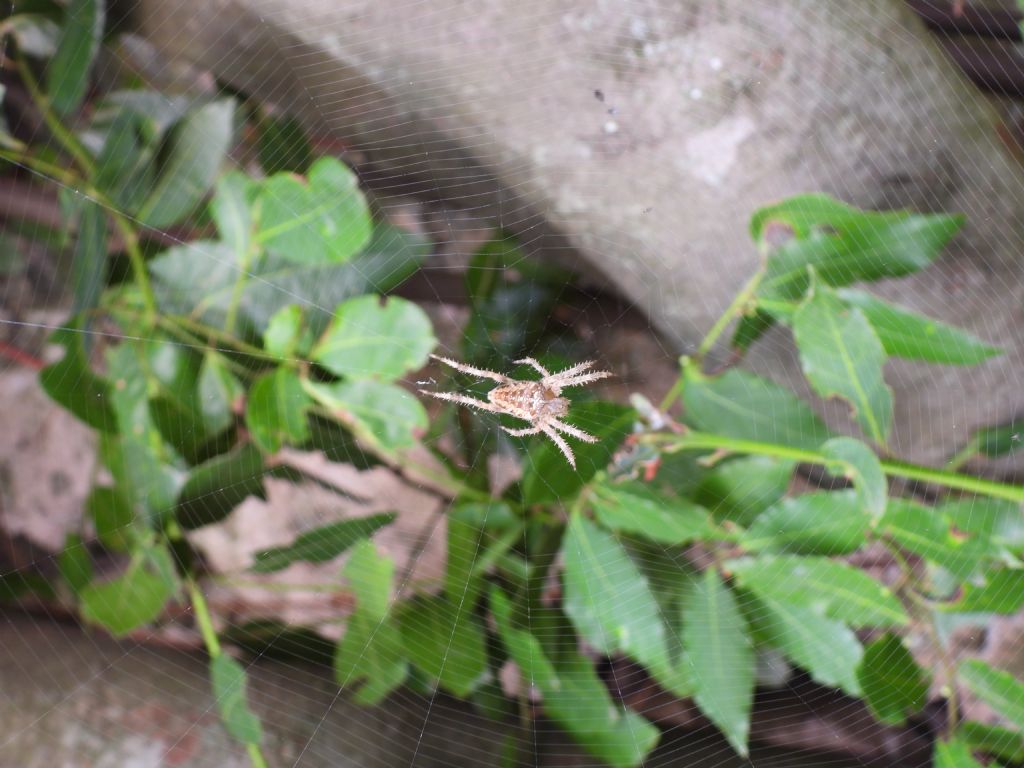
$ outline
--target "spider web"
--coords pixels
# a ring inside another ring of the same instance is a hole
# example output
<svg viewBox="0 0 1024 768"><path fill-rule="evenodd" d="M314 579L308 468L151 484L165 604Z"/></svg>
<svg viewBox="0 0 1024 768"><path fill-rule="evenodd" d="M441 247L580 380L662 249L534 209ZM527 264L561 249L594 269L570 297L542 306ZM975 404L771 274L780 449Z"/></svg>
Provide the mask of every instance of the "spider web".
<svg viewBox="0 0 1024 768"><path fill-rule="evenodd" d="M262 46L282 27L305 39L275 43L266 66L287 73L254 97L295 110L317 130L341 124L361 126L359 138L351 141L343 129L330 136L365 181L383 218L428 234L433 251L420 272L402 288L429 310L444 356L464 359L463 331L474 297L462 288L466 265L480 244L504 231L516 233L516 258L491 269L501 281L529 282L527 263L558 263L578 268L542 304L537 345L516 356L552 354L567 363L595 357L619 376L589 393L620 402L639 391L657 404L674 378L678 351L692 351L700 333L684 325L656 327L648 317L671 305L695 304L691 324L702 332L721 307L717 298L693 293L684 274L672 278L638 258L622 259L623 275L592 269L549 225L554 220L607 265L636 242L613 227L579 233L575 214L588 203L558 198L563 206L541 212L525 203L552 179L527 142L585 104L593 132L608 155L580 155L575 163L597 189L608 180L603 160L618 151L631 122L652 118L624 111L615 82L578 80L541 57L504 59L503 36L587 32L586 14L566 14L554 4L508 19L509 30L480 29L466 5L463 34L494 40L508 116L524 143L515 152L461 122L477 108L471 92L438 113L428 97L443 72L428 61L408 70L388 69L386 27L372 46L352 41L343 10L300 19L269 5L246 11L246 23ZM0 654L7 732L0 740L0 765L247 765L245 752L219 729L203 657L194 651L193 619L186 610L116 644L98 632L81 632L71 619L43 605L4 614L4 654ZM324 646L313 634L295 636L282 625L263 634L258 652L245 656L252 703L264 722L267 754L280 765L495 765L507 743L541 766L601 764L543 719L527 730L508 727L521 713L505 713L497 698L461 703L421 679L395 693L379 708L356 707L323 662ZM0 451L12 491L0 510L18 553L5 574L52 571L68 531L76 530L82 501L93 480L94 452L85 431L39 394L31 354L18 358L16 350L36 347L68 314L61 270L44 273L46 251L33 260L38 275L6 275L1 293L6 356L3 420L34 439ZM395 599L435 589L450 505L425 483L376 470L329 476L349 494L374 498L364 510L399 509L401 526L374 539L397 560ZM349 515L351 500L308 485L302 493L246 503L227 520L193 536L197 548L232 581L254 550L288 543L297 533ZM213 581L202 584L224 635L247 627L255 612L338 638L346 588L335 563L278 579L283 588ZM736 757L716 732L694 728L686 709L661 721L665 731L649 766L867 766L868 758L810 755L756 744L749 762ZM873 733L860 705L798 680L786 698L769 693L757 701L764 733L794 732L810 713L825 712L846 746ZM148 10L153 36L194 38L209 50L204 65L226 90L256 45L228 24L213 42L175 3ZM487 464L497 421L473 416L469 434L484 442L467 446L456 431L428 433L432 446L460 456L465 469L495 477L521 471L544 436L498 443L497 459ZM673 15L667 3L623 2L624 46L608 53L612 69L626 70L683 30L650 29L645 18ZM368 72L449 133L471 156L501 160L466 165L441 134L425 137L414 124L395 123L395 109L353 77L353 70ZM676 83L676 96L690 109L704 110L708 95L699 83L729 74L733 50L707 51L698 45L678 51L693 73L693 83ZM933 403L904 399L902 417L927 431L905 438L947 457L963 446L968 434L932 425ZM950 382L966 392L951 422L974 423L989 391L1006 391L1005 369L982 369ZM664 715L651 683L638 683L611 661L600 666L608 687L653 720ZM520 97L545 79L573 81L579 103L523 114ZM644 189L641 178L633 204L656 227L686 203L665 190ZM400 381L409 392L425 386L483 394L472 382L431 368ZM8 194L5 232L22 247L46 233L14 213L17 202ZM785 337L776 333L764 339L751 363L762 370L793 354ZM411 4L402 9L430 37L447 17L438 6ZM1021 336L981 317L972 329L986 340L1019 349ZM913 367L893 370L889 381L903 392L946 371ZM916 297L919 310L942 317L949 293L927 282ZM503 315L499 332L515 336L541 300L533 296L520 311ZM725 174L722 147L697 143L704 174ZM765 684L789 673L784 661L767 655L759 660ZM272 286L297 303L330 313L334 308L288 286ZM320 33L346 53L333 60L304 43ZM720 283L739 285L725 258L703 266ZM616 289L647 284L650 307L641 307ZM947 199L937 183L935 195L918 201L922 209L942 209ZM768 182L764 204L798 190ZM829 153L811 146L799 163L828 162ZM99 343L116 339L118 331L94 327L87 333ZM767 30L748 29L746 43L772 40ZM948 116L926 113L915 126L940 125ZM892 77L927 83L923 73L905 72ZM501 194L477 191L498 177ZM986 221L985 210L966 210L969 220ZM60 181L39 176L42 188L59 189ZM842 197L846 179L835 177L830 186ZM591 432L603 425L583 419L578 426ZM1020 295L1020 282L1004 286L1008 293ZM654 565L649 579L669 578ZM166 61L150 74L166 78ZM97 544L86 530L81 547ZM924 132L907 143L930 141Z"/></svg>

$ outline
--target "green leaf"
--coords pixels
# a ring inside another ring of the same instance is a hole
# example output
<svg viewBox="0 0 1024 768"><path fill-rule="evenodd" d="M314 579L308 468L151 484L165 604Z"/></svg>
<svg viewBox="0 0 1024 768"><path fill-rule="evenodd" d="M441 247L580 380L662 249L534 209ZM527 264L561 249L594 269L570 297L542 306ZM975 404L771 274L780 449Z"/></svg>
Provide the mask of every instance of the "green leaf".
<svg viewBox="0 0 1024 768"><path fill-rule="evenodd" d="M907 716L920 710L927 701L928 681L923 670L918 666L913 657L898 637L886 633L867 647L858 674L864 697L875 718L884 723L896 725L904 723Z"/></svg>
<svg viewBox="0 0 1024 768"><path fill-rule="evenodd" d="M308 264L346 261L365 247L371 237L372 225L368 207L352 171L334 157L322 157L310 167L307 182L291 174L277 174L264 181L259 199L261 213L258 239L267 248L287 261Z"/></svg>
<svg viewBox="0 0 1024 768"><path fill-rule="evenodd" d="M198 404L204 430L210 436L215 436L221 433L234 423L236 410L240 405L245 394L242 384L226 365L223 357L214 351L208 351L203 360L199 373L197 383Z"/></svg>
<svg viewBox="0 0 1024 768"><path fill-rule="evenodd" d="M955 739L947 742L937 741L935 745L933 768L982 768L981 764L975 760L972 754L970 745L966 742L959 739Z"/></svg>
<svg viewBox="0 0 1024 768"><path fill-rule="evenodd" d="M813 267L826 285L843 286L858 282L906 275L928 266L963 224L963 216L913 214L903 211L881 213L862 211L824 195L800 195L757 211L752 218L750 228L753 239L764 249L770 249L783 233L791 236L783 244L771 250L765 275L758 292L760 296L799 300L809 285L808 266Z"/></svg>
<svg viewBox="0 0 1024 768"><path fill-rule="evenodd" d="M420 401L401 387L364 380L322 384L306 380L304 384L311 397L333 411L335 416L351 430L358 440L381 454L388 455L414 446L418 437L426 431L428 424L427 414Z"/></svg>
<svg viewBox="0 0 1024 768"><path fill-rule="evenodd" d="M78 107L86 93L93 62L99 49L105 23L105 9L103 0L69 0L56 50L47 69L46 90L51 108L60 116L67 117Z"/></svg>
<svg viewBox="0 0 1024 768"><path fill-rule="evenodd" d="M175 590L174 582L169 581L165 572L150 561L137 555L124 573L109 581L89 584L79 593L84 619L102 626L114 635L123 635L138 627L154 621L162 612L165 604L173 595ZM169 562L171 557L164 548L155 551L156 558Z"/></svg>
<svg viewBox="0 0 1024 768"><path fill-rule="evenodd" d="M282 367L257 379L250 390L245 413L246 423L254 441L264 452L275 453L284 445L300 444L309 437L307 411L311 404L310 399L296 373L290 369Z"/></svg>
<svg viewBox="0 0 1024 768"><path fill-rule="evenodd" d="M878 532L893 539L904 549L927 559L943 567L959 580L965 580L977 570L985 554L984 542L971 538L954 537L950 531L949 520L940 509L930 509L904 499L893 499L878 527Z"/></svg>
<svg viewBox="0 0 1024 768"><path fill-rule="evenodd" d="M597 520L605 527L613 531L636 534L664 544L680 544L712 535L713 527L706 510L684 498L660 496L641 483L634 482L625 484L596 484L589 499Z"/></svg>
<svg viewBox="0 0 1024 768"><path fill-rule="evenodd" d="M266 174L270 175L288 171L298 173L305 173L312 161L313 155L312 148L299 121L291 116L277 117L267 117L261 120L258 147L258 155L261 166Z"/></svg>
<svg viewBox="0 0 1024 768"><path fill-rule="evenodd" d="M351 378L393 381L409 371L421 368L427 361L427 355L436 345L430 321L425 312L412 302L396 297L385 299L372 295L349 299L336 308L334 320L312 352L312 358L333 373Z"/></svg>
<svg viewBox="0 0 1024 768"><path fill-rule="evenodd" d="M58 556L57 561L58 567L62 576L73 593L78 595L92 579L93 575L92 563L88 551L78 534L68 534L65 540L64 547Z"/></svg>
<svg viewBox="0 0 1024 768"><path fill-rule="evenodd" d="M949 500L937 507L941 514L949 518L959 531L971 534L995 547L1002 547L1013 550L1024 546L1024 517L1020 504L1011 501L979 497Z"/></svg>
<svg viewBox="0 0 1024 768"><path fill-rule="evenodd" d="M539 639L528 630L513 627L511 604L503 592L495 587L491 592L490 603L502 643L517 666L524 683L541 691L545 713L572 735L580 746L615 768L630 768L642 764L645 757L657 742L660 735L656 728L637 714L626 709L612 699L607 689L595 672L592 662L574 650L556 664L546 653Z"/></svg>
<svg viewBox="0 0 1024 768"><path fill-rule="evenodd" d="M287 305L299 303L307 310L307 320L314 333L320 332L331 319L331 310L344 300L371 292L386 293L399 285L417 269L429 250L429 243L423 238L386 226L379 226L366 250L343 264L296 264L270 254L264 254L252 262L238 307L238 331L261 336L274 313ZM223 327L239 273L235 253L227 244L205 241L194 242L167 250L150 264L160 309L170 314L186 315L216 327ZM195 291L196 274L203 274L203 291Z"/></svg>
<svg viewBox="0 0 1024 768"><path fill-rule="evenodd" d="M962 721L957 728L957 736L971 745L974 749L994 756L1011 764L1018 764L1024 761L1024 738L1021 734L999 726L994 726L972 721Z"/></svg>
<svg viewBox="0 0 1024 768"><path fill-rule="evenodd" d="M359 518L355 518L325 525L301 534L289 545L257 552L252 570L258 573L267 573L279 571L296 562L306 562L319 563L331 560L343 553L359 541L370 537L377 530L393 522L396 517L395 513L381 513Z"/></svg>
<svg viewBox="0 0 1024 768"><path fill-rule="evenodd" d="M445 596L417 599L401 612L399 621L404 649L410 660L419 670L456 696L465 697L486 679L487 665L484 634L468 607L452 603Z"/></svg>
<svg viewBox="0 0 1024 768"><path fill-rule="evenodd" d="M305 327L305 311L301 305L294 304L283 307L271 317L264 333L263 344L268 354L283 360L291 360L299 356L305 358L309 354L313 341L309 332Z"/></svg>
<svg viewBox="0 0 1024 768"><path fill-rule="evenodd" d="M260 450L251 444L242 444L227 452L211 458L190 471L177 498L177 520L185 528L192 529L220 521L248 497L266 498L263 484L264 462Z"/></svg>
<svg viewBox="0 0 1024 768"><path fill-rule="evenodd" d="M700 372L695 363L690 362L683 367L683 400L687 422L699 430L716 433L735 438L784 444L798 448L815 449L830 437L830 433L815 413L792 393L770 381L734 368L719 376L707 376Z"/></svg>
<svg viewBox="0 0 1024 768"><path fill-rule="evenodd" d="M61 360L43 369L40 373L40 385L51 398L92 428L106 432L116 432L118 428L117 416L111 404L111 388L108 381L91 372L83 345L83 336L77 329L77 323L72 322L68 327L57 330L51 337L51 342L65 346L65 355Z"/></svg>
<svg viewBox="0 0 1024 768"><path fill-rule="evenodd" d="M210 674L213 693L221 720L230 735L243 744L259 744L262 739L262 730L259 718L248 706L246 690L247 678L245 669L233 658L223 652L210 658Z"/></svg>
<svg viewBox="0 0 1024 768"><path fill-rule="evenodd" d="M598 471L607 468L613 454L630 432L634 415L632 410L610 402L592 401L574 405L566 422L584 430L599 439L596 443L583 443L571 437L567 438L576 457L576 470L571 468L557 447L546 437L531 451L524 470L522 490L525 505L563 501L573 497Z"/></svg>
<svg viewBox="0 0 1024 768"><path fill-rule="evenodd" d="M973 659L963 662L960 666L960 677L971 691L1005 718L1018 730L1024 730L1024 685L1009 673L992 667L980 660Z"/></svg>
<svg viewBox="0 0 1024 768"><path fill-rule="evenodd" d="M235 263L241 267L247 263L252 235L252 216L250 208L250 199L255 193L255 184L241 171L230 171L217 180L214 196L210 204L210 213L216 225L222 243L231 249L235 257Z"/></svg>
<svg viewBox="0 0 1024 768"><path fill-rule="evenodd" d="M830 617L854 626L868 626L881 627L906 624L908 619L902 605L889 589L854 567L822 557L807 557L791 555L763 555L758 557L731 561L726 565L734 574L741 585L761 598L822 611Z"/></svg>
<svg viewBox="0 0 1024 768"><path fill-rule="evenodd" d="M840 299L849 306L859 308L870 323L888 355L934 363L956 365L975 365L993 356L1001 354L1002 350L985 344L970 334L935 320L887 303L867 293L852 289L841 289L836 292Z"/></svg>
<svg viewBox="0 0 1024 768"><path fill-rule="evenodd" d="M740 542L747 551L765 550L786 554L810 554L831 555L846 554L857 550L865 541L865 531L868 521L855 493L851 491L809 493L782 500L763 513L741 537Z"/></svg>
<svg viewBox="0 0 1024 768"><path fill-rule="evenodd" d="M885 361L885 352L869 322L859 308L847 308L830 289L819 282L794 315L793 330L804 373L817 393L823 397L839 396L849 402L864 433L881 446L888 438L892 420L892 391L884 381L882 369Z"/></svg>
<svg viewBox="0 0 1024 768"><path fill-rule="evenodd" d="M475 605L484 583L484 574L500 554L504 553L512 544L525 538L522 521L516 517L506 504L496 503L462 504L451 510L447 517L447 557L444 581L444 592L450 601L471 607Z"/></svg>
<svg viewBox="0 0 1024 768"><path fill-rule="evenodd" d="M740 612L733 594L721 581L714 569L708 569L701 580L696 583L684 607L683 641L688 657L698 706L721 731L739 754L746 756L755 681L755 661L746 623Z"/></svg>
<svg viewBox="0 0 1024 768"><path fill-rule="evenodd" d="M808 671L814 680L823 685L840 688L849 695L858 697L862 695L856 672L864 652L855 633L842 623L824 616L810 608L800 607L770 599L758 599L749 597L754 603L752 622L756 620L756 634L759 640L782 651L792 662Z"/></svg>
<svg viewBox="0 0 1024 768"><path fill-rule="evenodd" d="M85 503L86 514L92 520L98 539L108 549L118 552L128 551L136 539L136 534L132 526L135 518L134 513L127 499L115 488L97 486L93 488Z"/></svg>
<svg viewBox="0 0 1024 768"><path fill-rule="evenodd" d="M761 456L750 456L730 459L715 466L700 483L695 492L695 499L709 509L717 521L730 520L743 527L751 525L757 517L783 497L788 489L796 462Z"/></svg>
<svg viewBox="0 0 1024 768"><path fill-rule="evenodd" d="M72 258L71 281L73 293L72 311L76 316L81 312L94 309L106 284L107 268L107 231L106 212L97 204L90 200L83 204L78 223L78 230Z"/></svg>
<svg viewBox="0 0 1024 768"><path fill-rule="evenodd" d="M828 468L831 473L844 477L853 483L861 509L875 522L883 515L886 509L888 486L884 472L875 453L861 441L848 437L838 437L828 441L821 446L821 452L830 462Z"/></svg>
<svg viewBox="0 0 1024 768"><path fill-rule="evenodd" d="M344 687L360 686L354 698L360 704L376 704L405 680L408 672L408 663L403 652L401 635L390 613L390 602L394 565L388 558L378 555L371 541L363 540L355 545L345 568L345 572L356 598L356 609L349 618L344 637L337 646L334 662L336 680Z"/></svg>
<svg viewBox="0 0 1024 768"><path fill-rule="evenodd" d="M1024 570L1004 568L987 573L984 585L979 586L969 583L965 583L963 598L947 607L950 611L966 613L989 613L1012 614L1024 607Z"/></svg>
<svg viewBox="0 0 1024 768"><path fill-rule="evenodd" d="M147 122L145 117L125 108L116 112L109 127L93 124L103 141L97 157L93 183L99 189L124 212L132 214L140 207L154 185L155 141L147 133Z"/></svg>
<svg viewBox="0 0 1024 768"><path fill-rule="evenodd" d="M228 98L209 103L192 110L176 124L161 153L162 159L154 188L138 211L137 217L145 226L163 228L176 223L193 211L209 190L217 176L232 141L235 104L233 99ZM192 274L204 274L206 269Z"/></svg>
<svg viewBox="0 0 1024 768"><path fill-rule="evenodd" d="M1015 452L1022 444L1021 433L1024 428L1024 423L1017 419L1013 419L1008 423L985 427L975 431L972 437L972 441L980 454L988 458L999 458Z"/></svg>

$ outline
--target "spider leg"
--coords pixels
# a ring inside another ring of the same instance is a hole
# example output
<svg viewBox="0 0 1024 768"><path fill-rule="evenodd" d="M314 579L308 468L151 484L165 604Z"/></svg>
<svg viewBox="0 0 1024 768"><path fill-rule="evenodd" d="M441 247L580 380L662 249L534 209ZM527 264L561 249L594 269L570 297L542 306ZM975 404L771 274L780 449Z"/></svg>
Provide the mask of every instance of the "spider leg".
<svg viewBox="0 0 1024 768"><path fill-rule="evenodd" d="M572 468L576 467L574 454L569 446L566 442L555 430L550 424L539 425L540 430L552 440L565 457Z"/></svg>
<svg viewBox="0 0 1024 768"><path fill-rule="evenodd" d="M549 419L547 423L555 429L577 438L585 442L592 443L599 442L597 438L577 428L555 419Z"/></svg>
<svg viewBox="0 0 1024 768"><path fill-rule="evenodd" d="M454 393L444 392L436 392L420 389L419 392L436 398L496 413L503 413L504 411L498 407L488 402L481 401L471 397Z"/></svg>
<svg viewBox="0 0 1024 768"><path fill-rule="evenodd" d="M430 357L443 363L461 372L483 378L491 379L500 383L507 383L511 381L507 376L484 369L477 368L440 356L431 354Z"/></svg>
<svg viewBox="0 0 1024 768"><path fill-rule="evenodd" d="M548 370L541 365L537 360L531 357L525 358L513 361L516 364L522 364L529 365L539 372L542 376L546 378L551 376Z"/></svg>
<svg viewBox="0 0 1024 768"><path fill-rule="evenodd" d="M538 426L519 429L512 429L502 426L501 429L511 436L524 436L538 433L542 431L542 428Z"/></svg>
<svg viewBox="0 0 1024 768"><path fill-rule="evenodd" d="M594 365L596 361L586 361L554 374L551 377L561 380L570 379Z"/></svg>
<svg viewBox="0 0 1024 768"><path fill-rule="evenodd" d="M607 371L599 371L578 375L568 380L557 380L557 382L551 382L552 384L556 383L562 388L566 388L579 386L610 377L615 375Z"/></svg>

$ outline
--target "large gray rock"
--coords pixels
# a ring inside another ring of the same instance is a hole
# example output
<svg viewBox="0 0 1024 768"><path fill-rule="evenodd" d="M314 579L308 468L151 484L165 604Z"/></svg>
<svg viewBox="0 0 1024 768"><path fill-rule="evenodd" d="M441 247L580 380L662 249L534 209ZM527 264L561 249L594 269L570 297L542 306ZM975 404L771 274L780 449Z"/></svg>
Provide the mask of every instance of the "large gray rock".
<svg viewBox="0 0 1024 768"><path fill-rule="evenodd" d="M388 174L421 177L436 194L457 199L521 234L529 244L581 252L591 268L643 308L678 351L690 350L758 263L744 226L753 209L792 193L822 190L864 207L965 211L971 223L936 269L885 289L905 303L964 327L1008 349L1007 357L967 372L914 365L893 365L889 375L897 390L896 451L921 460L939 460L965 441L971 427L1008 417L1021 406L1024 336L1017 327L1021 303L1021 173L1000 146L998 118L978 93L962 79L899 0L781 0L772 3L743 0L490 0L413 4L400 0L142 0L139 17L144 31L165 53L194 60L229 83L292 108L349 141ZM763 343L751 363L781 379L800 380L782 335Z"/></svg>

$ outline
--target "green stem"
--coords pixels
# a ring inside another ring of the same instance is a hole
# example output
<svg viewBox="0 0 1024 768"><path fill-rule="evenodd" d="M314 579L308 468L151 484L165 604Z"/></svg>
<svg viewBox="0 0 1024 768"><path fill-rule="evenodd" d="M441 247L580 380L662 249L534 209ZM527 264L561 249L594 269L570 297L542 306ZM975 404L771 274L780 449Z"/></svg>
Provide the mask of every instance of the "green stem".
<svg viewBox="0 0 1024 768"><path fill-rule="evenodd" d="M250 743L246 745L251 764L252 764L253 768L267 768L267 764L258 744Z"/></svg>
<svg viewBox="0 0 1024 768"><path fill-rule="evenodd" d="M732 302L711 328L702 341L698 349L697 357L701 359L705 357L731 322L739 315L753 297L759 285L764 273L763 267L757 271L736 295Z"/></svg>
<svg viewBox="0 0 1024 768"><path fill-rule="evenodd" d="M114 221L124 240L125 249L128 254L135 280L142 294L145 313L143 322L148 329L156 325L158 314L157 304L144 256L139 246L138 234L128 220L103 200L101 193L95 190L89 190L109 210Z"/></svg>
<svg viewBox="0 0 1024 768"><path fill-rule="evenodd" d="M224 329L227 334L233 335L238 309L240 305L244 290L249 278L249 270L256 250L251 244L245 251L240 260L237 277L235 281L226 314Z"/></svg>
<svg viewBox="0 0 1024 768"><path fill-rule="evenodd" d="M219 641L213 626L212 618L203 594L198 585L192 577L188 576L186 580L187 587L195 618L207 651L211 658L217 658L222 652Z"/></svg>
<svg viewBox="0 0 1024 768"><path fill-rule="evenodd" d="M20 76L36 105L39 109L49 130L62 146L72 157L87 178L91 178L95 169L94 163L88 152L81 144L71 131L66 128L58 117L52 110L48 99L43 93L24 60L19 57L17 67Z"/></svg>
<svg viewBox="0 0 1024 768"><path fill-rule="evenodd" d="M82 182L74 171L50 163L44 160L34 157L26 152L20 152L7 149L0 149L0 158L17 165L23 165L49 178L70 186L76 186Z"/></svg>
<svg viewBox="0 0 1024 768"><path fill-rule="evenodd" d="M682 434L656 433L640 436L638 441L657 445L669 453L688 450L718 450L749 455L762 455L805 463L834 467L836 461L816 451L713 434L690 431ZM886 475L933 484L956 490L1024 503L1024 487L1006 484L938 469L892 460L882 460L881 465Z"/></svg>

